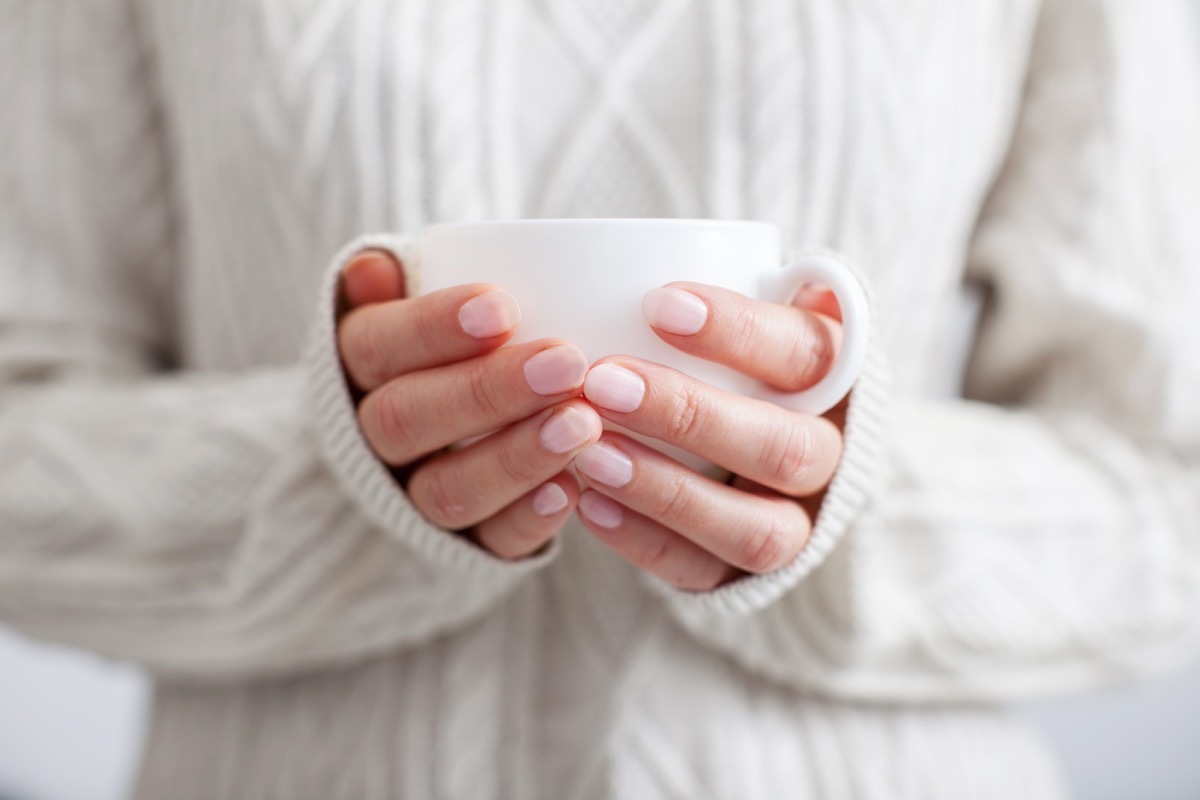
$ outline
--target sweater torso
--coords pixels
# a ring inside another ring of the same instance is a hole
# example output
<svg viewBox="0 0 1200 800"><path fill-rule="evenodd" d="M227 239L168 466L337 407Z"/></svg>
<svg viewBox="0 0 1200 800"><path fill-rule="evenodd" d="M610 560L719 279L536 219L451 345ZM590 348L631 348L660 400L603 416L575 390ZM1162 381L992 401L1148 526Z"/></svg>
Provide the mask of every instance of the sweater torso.
<svg viewBox="0 0 1200 800"><path fill-rule="evenodd" d="M880 321L890 350L903 358L904 392L922 393L938 365L928 353L959 282L970 231L1010 133L1034 3L847 4L831 0L610 2L372 0L362 3L146 4L144 18L161 90L178 239L178 334L184 367L232 371L290 362L298 356L321 270L335 249L364 230L418 231L430 222L513 217L638 216L750 218L776 222L790 244L834 247L852 256L881 293L923 313ZM825 703L755 677L691 640L669 621L629 569L572 527L557 563L469 628L410 651L334 672L236 688L160 687L141 796L502 798L1037 797L1054 788L1038 752L991 711L903 711Z"/></svg>
<svg viewBox="0 0 1200 800"><path fill-rule="evenodd" d="M399 0L392 2L314 4L284 9L262 1L212 9L192 4L147 7L163 100L183 253L181 338L187 366L224 369L284 363L296 358L324 262L346 240L365 231L418 232L429 223L488 218L614 216L751 218L778 223L788 245L833 247L855 259L883 301L897 293L923 313L888 315L893 303L880 301L882 339L905 360L895 372L903 391L920 392L934 380L937 325L952 308L973 226L1009 142L1036 8L1034 3L930 3L895 8L820 0L609 2L572 3Z"/></svg>

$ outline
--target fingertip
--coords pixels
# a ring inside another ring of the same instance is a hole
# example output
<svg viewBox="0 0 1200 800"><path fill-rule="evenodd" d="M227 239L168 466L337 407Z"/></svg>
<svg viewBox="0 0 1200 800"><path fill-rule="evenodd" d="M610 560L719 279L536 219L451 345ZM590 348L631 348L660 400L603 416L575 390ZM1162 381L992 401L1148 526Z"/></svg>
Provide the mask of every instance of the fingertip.
<svg viewBox="0 0 1200 800"><path fill-rule="evenodd" d="M521 312L519 304L514 296L505 290L492 288L470 297L460 306L457 317L460 326L464 333L475 339L489 339L511 333L521 321Z"/></svg>
<svg viewBox="0 0 1200 800"><path fill-rule="evenodd" d="M572 453L598 440L603 432L603 420L591 405L582 401L572 401L550 415L541 425L538 434L542 446L548 451L557 455Z"/></svg>
<svg viewBox="0 0 1200 800"><path fill-rule="evenodd" d="M541 517L551 517L568 510L572 503L571 496L559 481L549 481L541 486L532 493L531 504L535 514Z"/></svg>
<svg viewBox="0 0 1200 800"><path fill-rule="evenodd" d="M588 370L583 382L584 395L589 402L601 408L620 413L632 413L641 407L647 392L647 383L641 375L614 361L602 360Z"/></svg>
<svg viewBox="0 0 1200 800"><path fill-rule="evenodd" d="M620 526L624 518L624 508L616 502L595 491L590 490L583 493L579 499L578 504L579 511L585 520L602 529L611 530Z"/></svg>
<svg viewBox="0 0 1200 800"><path fill-rule="evenodd" d="M578 392L583 384L589 368L586 356L577 346L568 343L549 347L539 351L527 359L522 366L523 377L529 390L538 395L546 397Z"/></svg>
<svg viewBox="0 0 1200 800"><path fill-rule="evenodd" d="M791 304L802 309L815 312L837 320L841 321L841 310L835 295L828 285L819 281L804 283L795 294Z"/></svg>
<svg viewBox="0 0 1200 800"><path fill-rule="evenodd" d="M357 254L347 263L342 272L341 281L342 292L346 302L351 308L371 303L379 303L402 298L405 294L405 285L404 274L401 266L391 254L379 249L370 249Z"/></svg>
<svg viewBox="0 0 1200 800"><path fill-rule="evenodd" d="M550 545L571 513L575 510L579 495L577 484L572 476L564 471L529 492L495 516L479 524L471 533L471 538L487 551L504 560L517 560L535 555Z"/></svg>
<svg viewBox="0 0 1200 800"><path fill-rule="evenodd" d="M709 308L702 298L691 292L677 286L667 285L650 291L643 297L642 312L645 319L652 328L671 334L685 336L697 333L708 323Z"/></svg>

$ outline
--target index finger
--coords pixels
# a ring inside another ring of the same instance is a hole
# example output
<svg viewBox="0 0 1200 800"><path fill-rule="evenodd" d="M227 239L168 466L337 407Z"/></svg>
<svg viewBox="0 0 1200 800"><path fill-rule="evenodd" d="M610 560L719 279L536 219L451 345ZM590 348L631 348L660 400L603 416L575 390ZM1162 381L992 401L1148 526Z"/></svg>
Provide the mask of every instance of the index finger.
<svg viewBox="0 0 1200 800"><path fill-rule="evenodd" d="M428 295L363 306L349 311L338 325L339 350L349 376L360 389L369 392L394 378L412 371L445 365L481 355L497 348L510 338L520 319L520 309L515 298L507 292L489 284L467 284L434 292Z"/></svg>
<svg viewBox="0 0 1200 800"><path fill-rule="evenodd" d="M673 347L704 359L722 364L763 382L782 392L799 392L814 386L826 375L835 362L842 341L842 328L838 321L824 314L796 306L757 301L727 289L702 284L678 282L648 292L643 303L643 314L657 335Z"/></svg>

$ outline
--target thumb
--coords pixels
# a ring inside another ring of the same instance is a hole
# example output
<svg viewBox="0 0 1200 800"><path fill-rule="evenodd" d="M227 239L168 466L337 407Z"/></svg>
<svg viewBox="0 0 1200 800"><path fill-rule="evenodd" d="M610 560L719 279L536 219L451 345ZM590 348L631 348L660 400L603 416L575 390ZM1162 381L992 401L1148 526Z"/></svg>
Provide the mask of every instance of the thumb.
<svg viewBox="0 0 1200 800"><path fill-rule="evenodd" d="M830 317L840 322L842 321L841 312L835 296L828 286L822 283L807 283L798 290L792 301L792 305Z"/></svg>
<svg viewBox="0 0 1200 800"><path fill-rule="evenodd" d="M341 278L341 297L348 309L368 304L387 302L403 298L406 293L404 273L400 265L392 255L382 250L375 249L364 251L353 257L343 270Z"/></svg>

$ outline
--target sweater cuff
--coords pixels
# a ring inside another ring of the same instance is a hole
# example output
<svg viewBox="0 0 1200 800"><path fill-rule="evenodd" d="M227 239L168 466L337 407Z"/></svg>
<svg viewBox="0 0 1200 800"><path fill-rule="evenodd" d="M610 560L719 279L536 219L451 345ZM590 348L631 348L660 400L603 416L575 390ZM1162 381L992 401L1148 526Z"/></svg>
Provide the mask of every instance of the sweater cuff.
<svg viewBox="0 0 1200 800"><path fill-rule="evenodd" d="M853 524L865 506L883 455L884 414L888 406L889 378L886 360L880 351L875 312L872 306L867 353L863 368L849 396L841 461L824 497L808 542L791 563L770 573L746 576L711 591L699 592L680 590L652 576L645 577L652 590L662 597L683 622L701 626L715 617L744 617L755 613L775 603L825 560ZM863 284L870 304L870 286L851 264L851 269ZM849 261L841 254L830 254L848 265Z"/></svg>
<svg viewBox="0 0 1200 800"><path fill-rule="evenodd" d="M355 402L341 364L336 335L339 280L343 267L356 255L366 249L380 249L391 253L403 267L409 294L419 294L419 243L414 237L384 234L359 237L342 248L330 264L321 287L315 327L305 359L308 379L308 402L321 452L345 492L368 519L436 565L470 574L477 579L508 582L548 564L558 552L557 539L537 554L515 562L499 559L461 536L433 525L414 507L387 467L373 452L358 426Z"/></svg>

